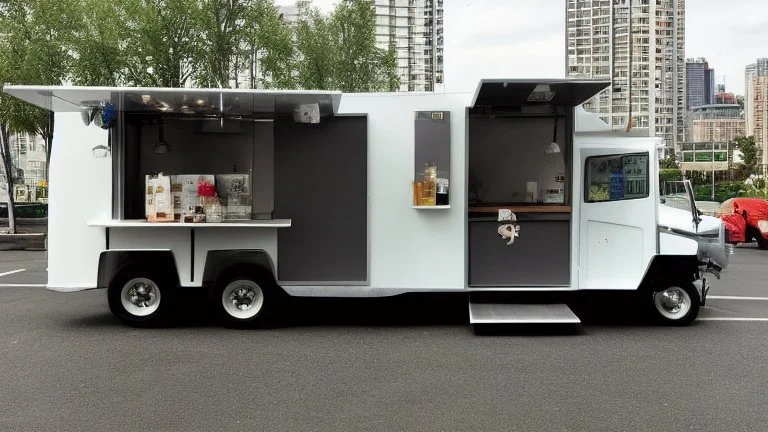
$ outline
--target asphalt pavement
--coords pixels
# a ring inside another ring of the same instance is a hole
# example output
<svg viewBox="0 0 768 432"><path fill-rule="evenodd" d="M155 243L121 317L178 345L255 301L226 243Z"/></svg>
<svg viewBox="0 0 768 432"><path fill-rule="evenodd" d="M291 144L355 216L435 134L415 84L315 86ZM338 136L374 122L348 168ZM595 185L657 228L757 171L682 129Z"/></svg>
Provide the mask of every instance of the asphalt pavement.
<svg viewBox="0 0 768 432"><path fill-rule="evenodd" d="M0 261L0 431L77 431L94 430L159 431L228 430L267 431L422 431L546 431L659 430L738 431L763 430L768 422L765 361L768 356L768 286L764 281L768 251L739 247L721 281L714 281L710 301L692 326L679 328L594 320L575 331L535 331L487 337L475 336L467 323L466 302L456 295L376 300L324 300L301 303L293 323L273 330L231 330L197 317L165 329L134 329L122 325L109 313L104 290L57 294L34 284L44 284L45 253L2 252Z"/></svg>

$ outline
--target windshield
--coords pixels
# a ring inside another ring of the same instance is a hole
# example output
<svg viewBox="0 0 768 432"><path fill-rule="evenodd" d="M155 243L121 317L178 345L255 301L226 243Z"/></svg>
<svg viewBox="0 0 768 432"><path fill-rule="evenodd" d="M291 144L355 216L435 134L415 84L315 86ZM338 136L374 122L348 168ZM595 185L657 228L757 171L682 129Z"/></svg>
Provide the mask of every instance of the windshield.
<svg viewBox="0 0 768 432"><path fill-rule="evenodd" d="M697 213L695 202L692 193L692 189L689 182L685 181L666 181L662 183L661 197L662 195L662 202L667 206L684 210L693 214Z"/></svg>

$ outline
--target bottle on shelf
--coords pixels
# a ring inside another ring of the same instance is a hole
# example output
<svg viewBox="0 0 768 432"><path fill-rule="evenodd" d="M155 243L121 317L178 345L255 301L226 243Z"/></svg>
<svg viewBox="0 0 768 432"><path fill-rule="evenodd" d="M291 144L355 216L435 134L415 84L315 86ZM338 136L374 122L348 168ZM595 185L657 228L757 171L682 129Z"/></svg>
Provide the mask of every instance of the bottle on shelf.
<svg viewBox="0 0 768 432"><path fill-rule="evenodd" d="M429 206L433 206L436 204L437 174L437 166L435 162L425 164L425 167L423 177L423 192L421 201L421 205Z"/></svg>

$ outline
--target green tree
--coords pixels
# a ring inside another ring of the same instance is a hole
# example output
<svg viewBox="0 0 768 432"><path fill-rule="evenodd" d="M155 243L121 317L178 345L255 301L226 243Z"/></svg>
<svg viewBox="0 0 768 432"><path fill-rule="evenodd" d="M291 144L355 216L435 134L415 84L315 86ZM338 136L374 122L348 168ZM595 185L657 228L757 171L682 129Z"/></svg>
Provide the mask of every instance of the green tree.
<svg viewBox="0 0 768 432"><path fill-rule="evenodd" d="M259 85L266 88L295 89L297 85L297 74L293 72L298 64L295 60L297 51L294 42L294 31L281 19L279 11L272 0L255 0L249 5L245 16L247 24L245 30L249 61L247 65L250 71L250 87L256 89ZM255 75L257 52L260 76Z"/></svg>
<svg viewBox="0 0 768 432"><path fill-rule="evenodd" d="M329 18L323 14L307 0L298 0L297 5L299 17L296 29L297 69L297 84L301 89L330 90L336 87L336 57L338 50L334 38L332 24Z"/></svg>
<svg viewBox="0 0 768 432"><path fill-rule="evenodd" d="M739 136L734 139L732 143L735 149L737 149L741 152L742 160L737 166L737 170L745 177L749 177L751 175L756 173L757 165L757 149L754 137L752 136Z"/></svg>
<svg viewBox="0 0 768 432"><path fill-rule="evenodd" d="M301 88L350 92L394 91L399 87L399 78L397 74L397 59L394 47L383 49L377 47L375 36L375 8L370 0L341 0L329 16L324 15L308 1L304 0L299 3L299 22L296 29L298 68L298 83Z"/></svg>
<svg viewBox="0 0 768 432"><path fill-rule="evenodd" d="M200 86L226 88L230 87L230 81L237 81L237 73L246 65L247 53L244 49L245 28L246 24L245 14L250 2L246 0L201 0L197 23L197 27L200 32L195 62L198 66L194 76L196 83Z"/></svg>
<svg viewBox="0 0 768 432"><path fill-rule="evenodd" d="M660 168L663 169L678 169L679 167L677 162L674 156L670 155L660 161Z"/></svg>
<svg viewBox="0 0 768 432"><path fill-rule="evenodd" d="M3 83L24 84L58 85L66 79L68 70L72 62L72 45L77 15L72 12L73 0L9 0L0 2L0 26L3 30L0 36L0 79ZM27 133L43 136L46 142L46 165L45 178L47 179L54 125L53 117L49 111L38 108L2 93L0 97L0 151L8 194L9 232L15 233L15 220L13 196L13 168L11 163L9 137L11 133Z"/></svg>
<svg viewBox="0 0 768 432"><path fill-rule="evenodd" d="M200 51L200 42L199 30L195 28L195 24L200 22L201 7L198 0L121 0L121 16L124 21L125 29L120 44L125 48L120 51L125 67L125 84L129 86L168 87L183 87L187 85L195 70L197 64L196 57Z"/></svg>
<svg viewBox="0 0 768 432"><path fill-rule="evenodd" d="M92 86L117 86L121 84L127 67L121 48L121 38L128 30L124 20L123 8L119 4L100 0L83 0L79 2L74 2L77 7L74 11L77 15L79 23L76 27L73 48L75 53L71 71L72 79L75 85Z"/></svg>

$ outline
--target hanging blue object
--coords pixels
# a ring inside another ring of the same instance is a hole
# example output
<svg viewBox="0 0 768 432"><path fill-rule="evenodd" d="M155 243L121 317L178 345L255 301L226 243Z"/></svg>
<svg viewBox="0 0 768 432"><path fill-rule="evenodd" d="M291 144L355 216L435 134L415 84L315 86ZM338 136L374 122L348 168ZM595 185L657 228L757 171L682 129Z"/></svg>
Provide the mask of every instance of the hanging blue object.
<svg viewBox="0 0 768 432"><path fill-rule="evenodd" d="M112 103L103 103L100 108L100 112L98 117L100 117L99 127L103 129L108 129L114 126L116 122L117 118L117 113Z"/></svg>

